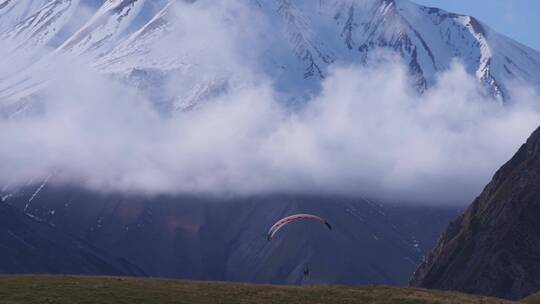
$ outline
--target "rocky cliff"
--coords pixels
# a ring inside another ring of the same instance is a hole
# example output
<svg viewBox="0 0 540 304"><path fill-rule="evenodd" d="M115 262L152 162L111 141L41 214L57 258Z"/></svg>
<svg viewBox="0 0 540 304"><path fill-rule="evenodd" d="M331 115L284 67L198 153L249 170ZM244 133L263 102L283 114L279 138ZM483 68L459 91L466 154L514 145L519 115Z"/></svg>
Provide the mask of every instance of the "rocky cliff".
<svg viewBox="0 0 540 304"><path fill-rule="evenodd" d="M499 170L481 194L460 217L449 225L440 237L438 243L426 260L421 264L411 280L411 285L432 288L476 293L514 299L521 298L540 290L540 193L540 127L532 135L509 162Z"/></svg>

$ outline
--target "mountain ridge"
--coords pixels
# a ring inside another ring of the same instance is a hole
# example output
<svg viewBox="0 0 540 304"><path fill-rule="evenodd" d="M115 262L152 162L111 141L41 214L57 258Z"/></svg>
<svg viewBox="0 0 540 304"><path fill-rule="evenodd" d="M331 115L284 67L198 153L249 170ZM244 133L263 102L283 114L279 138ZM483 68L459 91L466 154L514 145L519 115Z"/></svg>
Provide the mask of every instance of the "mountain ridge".
<svg viewBox="0 0 540 304"><path fill-rule="evenodd" d="M540 177L538 173L540 166L540 128L538 128L509 161L499 169L482 193L461 216L451 223L441 235L437 244L425 261L420 265L411 280L411 285L431 288L457 290L468 292L493 295L514 299L522 298L540 290L540 260L536 255L540 242L539 234L540 228L535 218L540 212L538 202L540 198Z"/></svg>
<svg viewBox="0 0 540 304"><path fill-rule="evenodd" d="M329 0L321 1L316 5L304 0L277 0L265 2L253 0L238 2L239 8L250 11L256 18L263 17L276 30L273 39L286 49L278 49L268 40L270 48L257 55L263 71L275 80L277 88L298 99L308 92L316 92L329 67L336 62L364 64L369 56L383 49L396 53L408 67L413 86L421 93L436 83L436 75L448 69L455 59L459 60L486 90L488 94L502 101L509 98L508 80L522 80L540 88L540 53L497 33L473 17L448 12L435 8L421 6L408 1L365 0L361 1ZM197 60L181 46L175 46L165 53L152 48L157 41L176 39L170 34L171 22L185 5L208 11L208 2L159 1L150 5L144 0L107 0L96 10L88 21L54 49L56 54L72 53L78 56L83 54L92 65L105 74L116 74L129 80L131 71L158 71L164 75L185 75L187 67L197 65ZM17 16L10 18L21 21L0 33L4 40L17 40L15 52L28 48L21 45L46 46L50 41L61 39L54 36L75 16L74 11L81 6L94 6L101 1L89 0L72 0L54 1L50 0L33 14L24 18ZM200 99L186 100L186 97L165 96L166 101L175 104L196 104ZM212 81L201 81L206 90L222 91L223 84ZM15 91L36 85L28 84L20 88L5 88L0 96L22 96ZM15 39L30 21L34 30L22 41ZM217 70L216 79L235 71ZM229 20L229 13L225 9L216 16ZM4 4L0 14L9 14L9 4ZM40 15L55 16L48 19L31 17ZM132 85L140 88L140 81L133 81ZM0 88L9 85L0 82ZM146 84L155 84L148 79ZM37 8L39 2L33 2Z"/></svg>

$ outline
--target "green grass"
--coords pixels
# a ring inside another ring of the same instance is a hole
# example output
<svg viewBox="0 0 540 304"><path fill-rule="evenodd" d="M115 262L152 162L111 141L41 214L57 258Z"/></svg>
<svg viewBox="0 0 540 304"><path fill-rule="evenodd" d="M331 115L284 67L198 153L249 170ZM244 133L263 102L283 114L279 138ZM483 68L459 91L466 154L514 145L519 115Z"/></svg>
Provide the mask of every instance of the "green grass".
<svg viewBox="0 0 540 304"><path fill-rule="evenodd" d="M377 303L386 304L401 303L412 304L435 303L514 303L509 301L457 293L408 288L398 288L379 286L353 287L296 287L265 285L241 284L217 282L203 282L151 279L104 277L59 276L0 276L0 303L5 304L91 304L140 304L145 303L154 304L246 303L293 303L297 304L308 303Z"/></svg>
<svg viewBox="0 0 540 304"><path fill-rule="evenodd" d="M532 295L522 300L523 303L530 304L540 304L540 293L538 293L533 295Z"/></svg>

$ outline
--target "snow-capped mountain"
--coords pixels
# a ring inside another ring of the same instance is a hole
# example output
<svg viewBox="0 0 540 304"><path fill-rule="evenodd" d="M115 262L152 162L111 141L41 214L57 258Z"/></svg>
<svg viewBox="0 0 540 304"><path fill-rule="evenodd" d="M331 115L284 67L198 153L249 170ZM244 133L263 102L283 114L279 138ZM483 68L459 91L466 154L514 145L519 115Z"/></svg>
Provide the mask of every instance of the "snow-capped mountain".
<svg viewBox="0 0 540 304"><path fill-rule="evenodd" d="M41 64L60 54L69 54L85 58L96 69L132 84L143 91L152 88L153 92L145 93L170 109L189 107L201 100L237 84L234 80L239 71L218 65L201 67L200 54L212 48L212 44L201 43L201 49L179 44L157 47L165 41L175 41L179 28L184 36L197 32L197 24L178 22L178 17L188 6L217 11L212 16L233 27L245 27L244 19L263 20L270 32L257 34L255 40L245 39L245 47L249 49L262 49L252 58L259 63L264 74L274 81L276 88L296 99L317 90L330 65L335 63L362 64L378 50L388 50L398 55L407 65L413 80L413 84L420 93L436 83L438 72L447 70L455 59L462 62L469 73L478 79L491 95L503 100L508 96L507 82L516 78L540 86L540 53L499 34L475 18L418 5L408 0L323 0L315 2L308 0L244 0L220 10L218 2L203 1L93 0L45 0L23 1L4 0L0 5L0 38L12 47L11 52L17 53L24 48L38 49L43 47ZM0 82L0 97L11 104L36 92L37 81L32 81L33 70L26 69L16 80L3 78ZM169 78L181 79L189 89L175 90L166 89L165 84ZM239 15L234 5L240 5L249 11L249 17ZM205 75L198 78L192 75Z"/></svg>
<svg viewBox="0 0 540 304"><path fill-rule="evenodd" d="M66 40L59 48L61 51L72 52L78 54L90 53L94 56L98 56L106 53L112 49L119 40L121 40L123 34L147 23L155 8L163 5L165 1L133 0L126 0L122 1L108 0L99 8L92 18L73 35Z"/></svg>
<svg viewBox="0 0 540 304"><path fill-rule="evenodd" d="M67 91L68 101L75 103L90 90L100 91L103 81L84 87L84 83L96 74L105 76L105 80L129 85L139 94L129 94L122 102L145 96L163 113L191 109L220 94L261 81L272 85L280 100L300 104L318 92L333 65L368 65L382 53L394 54L408 69L412 86L421 94L437 83L439 72L449 70L456 59L462 62L467 72L486 88L486 93L502 101L509 98L508 82L512 80L521 80L540 87L540 53L497 33L475 18L418 5L406 0L0 0L0 119L11 122L10 118L39 110L43 103L54 99L43 98L50 86ZM439 217L419 212L422 208L393 211L365 200L338 199L330 204L327 198L277 198L233 201L222 205L176 196L147 199L129 195L97 195L94 189L49 188L49 177L62 167L50 166L50 176L42 180L39 176L27 182L28 193L18 191L19 183L0 185L4 201L75 235L90 239L92 243L135 262L151 275L187 278L294 283L302 276L299 266L314 261L324 266L329 257L338 261L340 267L329 267L323 272L330 277L320 282L403 284L433 242L435 234L454 213L446 211ZM288 242L298 246L286 254L295 258L282 269L282 245L267 246L264 231L277 217L307 209L333 217L342 227L326 239L329 245L305 260L303 247L314 253L319 240L314 233L306 241L291 237ZM192 140L196 153L211 151L218 158L226 158L237 150L222 155L219 145L199 146L205 135L178 134L184 125L174 126L163 139L158 135L163 130L169 131L169 119L155 129L147 126L145 119L160 118L135 111L137 115L127 117L129 132L119 132L120 141L105 140L103 147L111 145L124 146L135 132L146 138L142 158L135 157L129 166L141 159L155 165L157 171L191 170L178 165L157 161L161 154L145 153L164 149L175 155L179 146L161 144L169 138ZM121 112L132 105L114 108L115 98L130 90L122 90L95 103L66 112L61 111L68 103L55 105L61 115L50 117L50 121L60 121L54 130L68 129L84 118L97 137L110 132L117 126L104 123L122 116L100 119L104 112ZM109 149L88 149L95 141L74 134L55 133L53 142L74 140L82 146L50 145L53 162L80 149L85 156L73 160L67 156L66 162L81 163L91 158L104 158L96 172L114 164L117 156L108 159ZM37 122L22 131L39 134L22 140L17 154L40 145L33 142L45 133ZM215 170L236 171L236 167L211 162L208 167L212 176ZM66 70L75 80L66 85L53 79ZM323 136L322 144L333 150L343 147L326 140L331 134ZM163 179L141 178L144 183L159 184ZM67 87L79 81L87 91ZM135 150L126 145L121 154L122 158ZM65 126L61 118L77 111ZM243 137L242 126L230 133ZM81 64L89 69L68 69ZM138 175L137 165L128 175ZM186 157L189 162L197 163L196 158ZM119 175L111 174L109 181L117 179ZM258 152L247 148L246 155ZM382 142L380 151L388 149ZM106 111L93 111L95 106Z"/></svg>
<svg viewBox="0 0 540 304"><path fill-rule="evenodd" d="M17 21L15 24L7 29L2 35L3 39L15 41L15 51L18 51L22 48L32 48L39 46L46 45L70 19L79 2L78 0L73 1L69 0L65 1L49 1L28 15L21 15L25 18L12 18Z"/></svg>
<svg viewBox="0 0 540 304"><path fill-rule="evenodd" d="M10 27L26 18L27 16L40 10L44 4L48 2L47 0L34 0L26 1L6 0L2 0L0 3L0 29L5 29Z"/></svg>

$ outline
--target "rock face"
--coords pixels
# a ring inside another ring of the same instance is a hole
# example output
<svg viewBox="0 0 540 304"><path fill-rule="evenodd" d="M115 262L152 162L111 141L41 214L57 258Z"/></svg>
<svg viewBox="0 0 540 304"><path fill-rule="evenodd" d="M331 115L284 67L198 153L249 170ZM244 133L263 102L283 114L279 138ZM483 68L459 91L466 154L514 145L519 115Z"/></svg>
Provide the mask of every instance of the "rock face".
<svg viewBox="0 0 540 304"><path fill-rule="evenodd" d="M142 271L124 260L110 257L82 240L75 238L36 218L23 213L15 208L0 201L0 273L14 274L37 273L47 273L109 275L129 275L136 276L143 275Z"/></svg>
<svg viewBox="0 0 540 304"><path fill-rule="evenodd" d="M460 212L455 208L439 207L382 205L368 200L330 197L282 196L225 199L219 200L173 196L139 197L111 194L106 195L77 188L68 188L45 185L10 196L5 202L63 231L67 231L112 256L121 257L139 266L148 276L204 280L216 280L284 284L317 284L364 285L368 284L405 285L418 264L434 245L439 231ZM266 237L267 230L278 218L297 213L310 213L322 216L332 224L332 231L317 223L301 222L288 225L269 242ZM309 282L303 281L303 271L308 265L311 271Z"/></svg>
<svg viewBox="0 0 540 304"><path fill-rule="evenodd" d="M498 171L483 192L461 216L449 225L440 237L438 243L429 256L420 266L411 280L411 285L430 288L452 290L489 295L513 299L519 299L540 290L540 127L532 135L511 160Z"/></svg>

